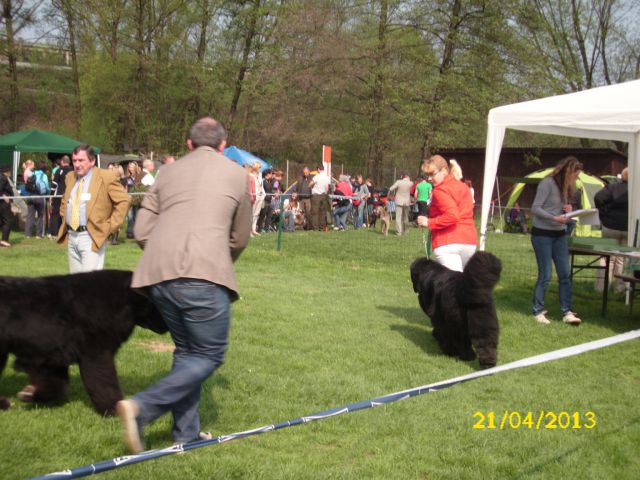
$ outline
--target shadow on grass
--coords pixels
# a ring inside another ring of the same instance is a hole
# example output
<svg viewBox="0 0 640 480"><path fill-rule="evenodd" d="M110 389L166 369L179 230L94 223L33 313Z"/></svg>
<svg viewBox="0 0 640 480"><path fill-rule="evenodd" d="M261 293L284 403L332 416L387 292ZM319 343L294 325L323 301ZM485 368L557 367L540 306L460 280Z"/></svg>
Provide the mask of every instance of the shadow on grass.
<svg viewBox="0 0 640 480"><path fill-rule="evenodd" d="M389 326L391 330L399 333L419 347L426 353L430 355L442 355L442 351L430 332L427 331L423 328L411 325L400 325L396 324Z"/></svg>
<svg viewBox="0 0 640 480"><path fill-rule="evenodd" d="M430 320L421 309L417 302L417 296L416 298L416 305L413 307L404 307L385 305L378 305L377 308L391 314L404 320L408 323L427 326L431 326Z"/></svg>

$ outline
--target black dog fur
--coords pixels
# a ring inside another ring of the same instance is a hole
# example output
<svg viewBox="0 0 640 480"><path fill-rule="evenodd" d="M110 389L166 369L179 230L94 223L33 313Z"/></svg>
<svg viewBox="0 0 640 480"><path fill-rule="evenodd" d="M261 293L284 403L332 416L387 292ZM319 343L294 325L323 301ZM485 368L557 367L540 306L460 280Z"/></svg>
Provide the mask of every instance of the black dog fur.
<svg viewBox="0 0 640 480"><path fill-rule="evenodd" d="M114 415L116 403L123 398L114 361L115 355L119 348L129 337L136 325L161 333L168 331L160 314L148 298L130 288L132 273L127 271L105 270L76 274L35 278L11 277L0 277L0 375L5 367L10 352L16 356L14 367L28 374L30 383L35 386L33 402L61 401L66 395L69 379L68 366L78 363L82 381L97 412L101 414ZM8 407L9 401L0 395L0 404Z"/></svg>
<svg viewBox="0 0 640 480"><path fill-rule="evenodd" d="M430 317L433 327L433 335L446 355L457 357L466 361L474 360L478 356L481 368L489 368L496 365L499 334L499 325L492 291L499 280L502 267L499 259L488 252L476 252L468 262L462 273L451 270L425 257L415 260L410 268L414 291L418 293L419 303L426 315Z"/></svg>

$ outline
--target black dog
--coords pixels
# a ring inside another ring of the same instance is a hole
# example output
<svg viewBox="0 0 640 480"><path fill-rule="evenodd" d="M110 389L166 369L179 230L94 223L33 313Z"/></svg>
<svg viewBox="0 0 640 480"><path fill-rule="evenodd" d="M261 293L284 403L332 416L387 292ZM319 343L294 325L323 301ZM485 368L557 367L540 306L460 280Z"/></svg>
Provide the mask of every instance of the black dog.
<svg viewBox="0 0 640 480"><path fill-rule="evenodd" d="M433 335L446 355L454 356L466 361L475 359L477 354L481 368L489 368L496 365L499 334L499 326L492 291L499 280L502 267L498 258L488 252L476 252L468 262L462 273L450 270L434 261L424 258L416 259L411 266L411 275L414 291L419 294L419 303L424 312L432 319Z"/></svg>
<svg viewBox="0 0 640 480"><path fill-rule="evenodd" d="M160 314L149 299L130 288L132 273L127 271L105 270L84 273L36 278L0 277L0 375L5 367L9 353L16 355L15 368L28 374L30 383L21 393L20 398L35 402L57 401L65 398L69 379L68 366L77 362L83 383L96 410L101 414L115 415L115 404L123 398L116 371L114 357L118 349L129 337L136 324L162 334L167 330ZM0 395L0 405L8 407L8 400Z"/></svg>

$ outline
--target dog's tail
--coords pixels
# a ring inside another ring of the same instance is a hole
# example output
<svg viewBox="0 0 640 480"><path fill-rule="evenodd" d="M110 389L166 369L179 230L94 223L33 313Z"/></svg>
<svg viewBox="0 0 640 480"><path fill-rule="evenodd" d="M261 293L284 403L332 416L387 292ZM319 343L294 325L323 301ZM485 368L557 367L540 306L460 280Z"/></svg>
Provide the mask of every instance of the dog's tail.
<svg viewBox="0 0 640 480"><path fill-rule="evenodd" d="M463 283L466 296L475 292L491 292L498 282L500 278L502 267L500 260L491 253L481 251L476 253L470 258L463 271Z"/></svg>

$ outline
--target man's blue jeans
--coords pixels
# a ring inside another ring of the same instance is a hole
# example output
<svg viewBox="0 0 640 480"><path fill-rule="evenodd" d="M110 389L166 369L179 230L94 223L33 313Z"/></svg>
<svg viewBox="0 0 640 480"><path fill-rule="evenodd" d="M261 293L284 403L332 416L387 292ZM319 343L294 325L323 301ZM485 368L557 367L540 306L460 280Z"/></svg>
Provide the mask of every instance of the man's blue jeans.
<svg viewBox="0 0 640 480"><path fill-rule="evenodd" d="M344 205L346 206L336 207L333 212L334 222L334 226L339 228L346 229L346 218L351 208L351 205Z"/></svg>
<svg viewBox="0 0 640 480"><path fill-rule="evenodd" d="M366 204L365 205L366 200L361 200L359 205L355 206L354 219L354 228L357 229L363 228L365 220L364 215Z"/></svg>
<svg viewBox="0 0 640 480"><path fill-rule="evenodd" d="M169 411L173 414L173 437L176 442L183 443L199 439L200 423L198 409L201 389L201 385L223 361L228 339L230 319L230 301L226 288L207 281L195 279L176 279L151 286L151 295L169 330L176 347L173 356L173 364L170 373L154 385L132 397L141 410L137 419L140 427L151 422Z"/></svg>
<svg viewBox="0 0 640 480"><path fill-rule="evenodd" d="M531 235L531 241L536 257L538 269L538 277L534 288L533 305L533 314L536 315L545 310L544 305L545 294L551 279L552 273L552 260L555 265L559 283L559 297L560 307L562 314L571 311L572 299L572 287L568 247L567 236L563 235L559 237L550 237L538 235Z"/></svg>

